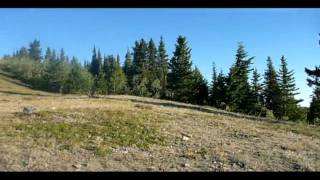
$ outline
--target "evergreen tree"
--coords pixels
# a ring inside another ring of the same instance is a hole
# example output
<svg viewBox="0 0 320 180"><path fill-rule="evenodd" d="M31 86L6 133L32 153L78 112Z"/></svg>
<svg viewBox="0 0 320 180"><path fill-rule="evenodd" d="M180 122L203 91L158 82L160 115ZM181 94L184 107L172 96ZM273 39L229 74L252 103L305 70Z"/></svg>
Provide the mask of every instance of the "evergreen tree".
<svg viewBox="0 0 320 180"><path fill-rule="evenodd" d="M122 94L124 93L126 89L127 81L124 73L120 65L118 57L117 60L112 63L111 73L109 81L109 92L112 94Z"/></svg>
<svg viewBox="0 0 320 180"><path fill-rule="evenodd" d="M25 47L21 47L23 48L20 48L19 53L19 58L28 57L29 56L28 51L29 50Z"/></svg>
<svg viewBox="0 0 320 180"><path fill-rule="evenodd" d="M68 77L69 71L70 70L68 65L66 62L55 60L51 60L53 61L47 61L45 65L43 80L44 80L44 83L43 83L46 89L50 90L50 91L63 93L64 91L66 81Z"/></svg>
<svg viewBox="0 0 320 180"><path fill-rule="evenodd" d="M310 104L309 111L307 117L308 122L311 124L320 123L320 78L320 65L319 67L315 67L315 69L313 70L306 68L305 67L305 71L310 78L307 79L308 84L311 88L313 86L315 87L314 90L311 103Z"/></svg>
<svg viewBox="0 0 320 180"><path fill-rule="evenodd" d="M134 75L133 78L133 90L132 90L134 95L141 96L148 96L151 94L148 92L147 85L148 82L146 77L142 77L142 78L141 80L141 76L137 75Z"/></svg>
<svg viewBox="0 0 320 180"><path fill-rule="evenodd" d="M59 60L62 61L66 61L67 63L67 55L66 57L65 52L63 48L60 50L60 55Z"/></svg>
<svg viewBox="0 0 320 180"><path fill-rule="evenodd" d="M249 107L252 105L251 96L251 91L249 81L248 83L249 77L248 77L250 70L251 72L250 66L251 62L254 57L252 57L248 58L248 53L246 52L242 43L239 43L238 50L237 48L236 60L235 64L231 67L228 79L228 91L227 95L229 99L228 100L228 104L231 110L232 111L248 113L250 111Z"/></svg>
<svg viewBox="0 0 320 180"><path fill-rule="evenodd" d="M58 60L56 53L56 52L53 48L52 52L51 56L52 55L51 59L48 59L51 61Z"/></svg>
<svg viewBox="0 0 320 180"><path fill-rule="evenodd" d="M296 100L294 96L297 95L296 91L298 90L295 86L295 81L293 76L294 74L293 70L289 71L287 66L287 62L284 56L282 56L281 59L281 67L279 71L279 85L281 96L281 102L280 115L279 113L280 118L288 118L291 120L296 120L295 117L296 119L295 111L297 111L298 105L298 103L302 101L300 100Z"/></svg>
<svg viewBox="0 0 320 180"><path fill-rule="evenodd" d="M252 108L250 112L252 114L258 116L263 116L264 112L262 112L264 108L264 107L263 88L261 83L260 82L261 80L260 75L257 70L256 67L253 72L252 81Z"/></svg>
<svg viewBox="0 0 320 180"><path fill-rule="evenodd" d="M133 63L132 67L133 77L133 91L135 95L139 95L148 96L150 95L149 88L148 88L150 84L149 83L150 72L148 66L148 46L145 40L141 38L140 42L135 41L135 46L133 49Z"/></svg>
<svg viewBox="0 0 320 180"><path fill-rule="evenodd" d="M158 70L159 70L157 62L157 49L153 40L154 39L150 39L149 44L148 42L147 58L147 62L148 74L147 74L149 85L148 83L148 88L151 93L152 89L152 83L157 84L153 82L156 80L159 80L158 77L159 79L158 74L159 76Z"/></svg>
<svg viewBox="0 0 320 180"><path fill-rule="evenodd" d="M128 88L131 89L132 89L132 80L133 76L132 69L132 57L130 52L128 48L125 58L125 60L123 68L123 72L125 73L127 80L128 84Z"/></svg>
<svg viewBox="0 0 320 180"><path fill-rule="evenodd" d="M93 76L94 81L91 89L90 96L94 96L96 92L99 93L105 93L106 89L105 74L102 68L102 59L100 51L100 48L97 55L96 49L94 46L92 59L90 67L90 72Z"/></svg>
<svg viewBox="0 0 320 180"><path fill-rule="evenodd" d="M143 73L147 68L147 55L148 49L146 41L143 39L141 39L140 42L136 41L135 43L135 47L133 49L133 74L135 75L139 75Z"/></svg>
<svg viewBox="0 0 320 180"><path fill-rule="evenodd" d="M103 69L105 76L106 81L109 82L112 70L112 66L115 60L113 56L114 55L109 55L105 57L104 58Z"/></svg>
<svg viewBox="0 0 320 180"><path fill-rule="evenodd" d="M161 36L159 45L158 50L158 56L157 54L158 62L158 67L160 68L158 77L159 77L161 89L160 92L160 96L163 98L165 98L167 94L167 83L168 65L168 56L166 53L165 45L163 39L163 37Z"/></svg>
<svg viewBox="0 0 320 180"><path fill-rule="evenodd" d="M48 47L46 50L45 56L45 60L49 61L50 60L52 59L52 53L50 48Z"/></svg>
<svg viewBox="0 0 320 180"><path fill-rule="evenodd" d="M75 57L73 57L70 65L71 67L71 69L68 75L68 77L66 81L65 93L79 93L83 94L84 93L88 93L90 88L92 85L92 75L84 68L81 65Z"/></svg>
<svg viewBox="0 0 320 180"><path fill-rule="evenodd" d="M279 85L277 79L278 76L273 65L272 61L270 57L268 57L267 60L267 70L265 71L264 80L265 78L264 85L264 90L265 102L265 106L269 109L273 111L274 114L278 119L281 115L280 109L281 107L281 93Z"/></svg>
<svg viewBox="0 0 320 180"><path fill-rule="evenodd" d="M176 43L175 48L174 54L170 61L169 66L170 70L168 76L169 83L168 84L169 88L171 92L171 98L178 101L186 102L190 102L191 98L190 96L192 89L191 90L192 82L192 70L191 65L192 67L191 56L191 50L188 46L186 38L182 36L179 36Z"/></svg>
<svg viewBox="0 0 320 180"><path fill-rule="evenodd" d="M105 77L106 75L103 70L102 61L102 56L100 50L101 49L98 49L97 58L97 67L98 65L97 70L98 68L97 80L96 84L97 86L96 88L98 93L101 94L105 94L107 93L106 88L107 90L107 84L105 80Z"/></svg>
<svg viewBox="0 0 320 180"><path fill-rule="evenodd" d="M34 40L34 41L30 43L29 48L29 56L36 61L41 61L41 54L40 41L36 40Z"/></svg>
<svg viewBox="0 0 320 180"><path fill-rule="evenodd" d="M192 85L192 91L193 93L189 95L193 98L191 102L194 103L202 105L207 103L208 97L208 91L207 82L203 77L201 73L197 67L196 66L193 72Z"/></svg>
<svg viewBox="0 0 320 180"><path fill-rule="evenodd" d="M90 67L90 71L93 76L93 77L97 77L99 73L99 70L100 66L99 61L97 55L96 49L94 46L92 59Z"/></svg>
<svg viewBox="0 0 320 180"><path fill-rule="evenodd" d="M216 98L217 100L216 94L217 96L216 91L217 76L217 72L215 62L213 62L212 65L212 78L210 86L209 95L209 104L213 106L217 106L215 104Z"/></svg>
<svg viewBox="0 0 320 180"><path fill-rule="evenodd" d="M227 77L223 74L222 70L217 76L215 81L214 82L212 86L212 92L211 92L213 97L212 98L212 105L218 108L225 109L226 109L227 95L228 86L227 85Z"/></svg>
<svg viewBox="0 0 320 180"><path fill-rule="evenodd" d="M252 81L252 92L254 93L252 93L255 103L257 103L264 104L263 93L263 85L259 82L261 81L261 77L256 68L255 68L253 72Z"/></svg>

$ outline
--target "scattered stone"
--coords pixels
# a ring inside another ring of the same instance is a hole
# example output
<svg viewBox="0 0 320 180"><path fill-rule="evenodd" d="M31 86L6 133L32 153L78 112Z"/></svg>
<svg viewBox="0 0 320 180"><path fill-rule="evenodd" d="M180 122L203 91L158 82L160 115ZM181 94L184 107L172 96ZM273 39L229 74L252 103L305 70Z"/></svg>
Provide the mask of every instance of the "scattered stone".
<svg viewBox="0 0 320 180"><path fill-rule="evenodd" d="M153 171L157 169L153 166L149 166L151 167L147 167L148 172L149 171Z"/></svg>
<svg viewBox="0 0 320 180"><path fill-rule="evenodd" d="M128 152L128 150L123 150L122 153L127 154Z"/></svg>
<svg viewBox="0 0 320 180"><path fill-rule="evenodd" d="M184 162L183 167L190 167L190 164L186 163L185 164Z"/></svg>
<svg viewBox="0 0 320 180"><path fill-rule="evenodd" d="M183 135L182 140L187 141L191 138L188 138L190 137L184 136Z"/></svg>
<svg viewBox="0 0 320 180"><path fill-rule="evenodd" d="M73 164L72 167L76 169L80 169L81 168L81 164Z"/></svg>
<svg viewBox="0 0 320 180"><path fill-rule="evenodd" d="M37 108L30 106L26 106L28 107L23 107L23 113L27 115L30 115L34 113L36 109Z"/></svg>

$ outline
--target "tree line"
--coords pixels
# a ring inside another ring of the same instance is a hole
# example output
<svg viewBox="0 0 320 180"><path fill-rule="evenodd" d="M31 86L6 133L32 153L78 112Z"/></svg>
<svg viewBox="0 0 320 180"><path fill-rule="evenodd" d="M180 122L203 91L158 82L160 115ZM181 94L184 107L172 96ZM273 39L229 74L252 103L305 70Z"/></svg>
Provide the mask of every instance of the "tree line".
<svg viewBox="0 0 320 180"><path fill-rule="evenodd" d="M314 93L309 109L301 107L297 104L303 100L294 98L298 90L295 86L294 71L288 69L288 62L284 55L280 58L281 65L277 71L270 56L266 59L267 68L262 76L252 64L254 57L250 57L243 44L239 42L234 62L227 73L219 72L213 61L212 80L208 83L197 67L192 65L191 49L185 36L178 36L173 55L170 59L162 36L158 45L151 38L148 42L144 39L135 41L132 50L128 49L122 66L119 55L102 55L100 49L93 48L91 61L86 61L82 65L76 57L69 58L62 48L59 52L48 47L43 58L40 41L36 40L30 43L28 48L22 47L11 55L4 56L1 62L1 68L34 87L52 92L88 94L90 96L113 94L124 94L173 100L183 102L202 105L208 105L225 110L259 116L294 121L307 121L311 123L319 123L320 115L320 99L319 66L312 70L305 68L306 73L311 77L307 80L309 85L314 87Z"/></svg>

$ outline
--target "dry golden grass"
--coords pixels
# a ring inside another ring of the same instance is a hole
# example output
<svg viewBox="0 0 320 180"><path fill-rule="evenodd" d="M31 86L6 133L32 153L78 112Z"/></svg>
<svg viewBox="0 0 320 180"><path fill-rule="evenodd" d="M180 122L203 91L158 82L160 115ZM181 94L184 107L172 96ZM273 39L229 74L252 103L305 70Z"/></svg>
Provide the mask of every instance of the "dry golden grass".
<svg viewBox="0 0 320 180"><path fill-rule="evenodd" d="M32 90L13 83L0 76L0 90L13 92L0 94L0 170L5 171L111 171L232 171L320 171L320 128L303 124L298 124L267 121L258 121L205 112L196 106L162 100L129 96L107 96L91 99L85 96L67 95L69 96L49 95L44 94L38 95ZM21 109L26 106L34 106L37 112L32 115L23 115Z"/></svg>

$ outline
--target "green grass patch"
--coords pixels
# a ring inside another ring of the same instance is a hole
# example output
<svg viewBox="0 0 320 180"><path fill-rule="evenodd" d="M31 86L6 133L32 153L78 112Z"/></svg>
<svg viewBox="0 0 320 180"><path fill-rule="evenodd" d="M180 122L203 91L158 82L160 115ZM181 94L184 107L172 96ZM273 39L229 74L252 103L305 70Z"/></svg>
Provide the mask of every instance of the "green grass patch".
<svg viewBox="0 0 320 180"><path fill-rule="evenodd" d="M65 110L53 111L43 111L38 113L34 116L25 116L20 114L19 117L26 120L27 123L22 123L15 126L16 130L23 136L29 136L36 140L42 138L49 139L54 137L62 149L70 149L70 146L77 144L81 145L84 148L91 151L100 156L105 156L110 151L109 147L114 146L134 146L143 149L147 149L152 144L164 144L164 138L158 132L156 126L152 126L150 115L151 112L144 112L138 113L117 111L85 109L78 109L70 111ZM71 122L67 121L69 119L75 120ZM66 119L65 123L62 119Z"/></svg>
<svg viewBox="0 0 320 180"><path fill-rule="evenodd" d="M272 122L267 124L270 128L278 130L282 130L290 132L297 134L302 134L306 136L311 136L316 138L320 138L320 126L312 125L308 125L307 123L301 122L294 123L290 124L278 123L272 123Z"/></svg>

